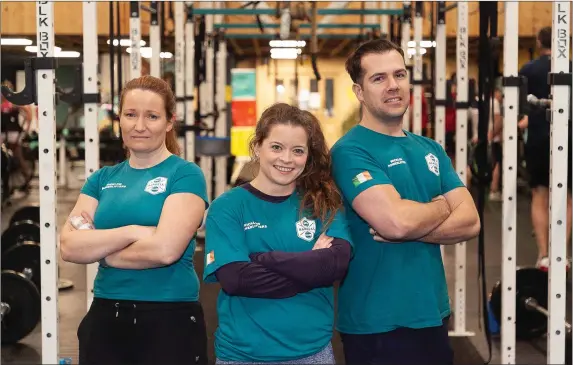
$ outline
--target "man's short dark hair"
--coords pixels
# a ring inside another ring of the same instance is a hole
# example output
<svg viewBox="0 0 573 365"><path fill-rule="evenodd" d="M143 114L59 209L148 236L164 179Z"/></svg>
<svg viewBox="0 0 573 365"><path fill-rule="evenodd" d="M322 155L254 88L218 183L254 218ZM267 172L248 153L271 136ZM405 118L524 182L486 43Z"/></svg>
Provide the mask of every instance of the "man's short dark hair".
<svg viewBox="0 0 573 365"><path fill-rule="evenodd" d="M368 54L382 54L394 50L400 53L400 54L404 59L404 52L401 47L390 41L385 39L374 39L366 42L360 45L348 58L345 63L346 70L354 83L362 84L364 73L361 63L363 57Z"/></svg>
<svg viewBox="0 0 573 365"><path fill-rule="evenodd" d="M537 39L540 43L543 48L547 49L551 49L552 36L552 32L551 27L543 27L538 33Z"/></svg>

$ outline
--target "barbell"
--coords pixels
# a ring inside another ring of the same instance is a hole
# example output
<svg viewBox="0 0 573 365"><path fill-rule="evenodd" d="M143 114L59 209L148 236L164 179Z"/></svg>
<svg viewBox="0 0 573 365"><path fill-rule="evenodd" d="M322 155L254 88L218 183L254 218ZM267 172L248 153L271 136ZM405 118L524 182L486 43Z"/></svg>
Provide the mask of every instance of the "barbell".
<svg viewBox="0 0 573 365"><path fill-rule="evenodd" d="M516 338L523 340L531 340L542 336L547 333L547 324L549 313L547 309L548 303L548 273L536 268L519 268L516 272L516 286L513 291L516 296L516 316L515 320ZM502 308L502 294L503 288L500 280L494 286L490 296L490 305L492 313L497 323L503 323L501 314ZM571 338L572 332L571 324L565 320L566 334L566 364L571 364L572 358L572 342Z"/></svg>

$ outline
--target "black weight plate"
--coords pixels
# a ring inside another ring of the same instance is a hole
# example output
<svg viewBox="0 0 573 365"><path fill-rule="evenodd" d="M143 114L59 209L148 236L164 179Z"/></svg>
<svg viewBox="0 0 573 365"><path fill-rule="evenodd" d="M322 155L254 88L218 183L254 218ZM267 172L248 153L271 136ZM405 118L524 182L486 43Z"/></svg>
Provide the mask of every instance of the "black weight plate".
<svg viewBox="0 0 573 365"><path fill-rule="evenodd" d="M12 270L18 272L23 273L24 269L28 268L32 270L31 280L33 281L39 292L41 287L41 271L40 261L41 249L39 244L31 241L23 241L8 249L2 254L2 270Z"/></svg>
<svg viewBox="0 0 573 365"><path fill-rule="evenodd" d="M21 208L14 213L10 221L10 226L17 222L22 221L31 221L40 224L40 210L39 206L26 206Z"/></svg>
<svg viewBox="0 0 573 365"><path fill-rule="evenodd" d="M26 221L24 222L20 222L9 227L4 231L1 238L2 242L2 252L3 254L6 250L20 242L27 241L40 242L40 226L37 224L30 221Z"/></svg>
<svg viewBox="0 0 573 365"><path fill-rule="evenodd" d="M529 340L543 336L547 330L547 317L541 313L528 309L525 305L525 299L529 297L535 298L540 306L547 308L548 304L548 273L535 268L524 268L516 270L516 287L512 290L516 296L516 315L515 322L517 338ZM504 322L501 317L502 299L502 284L500 280L494 287L491 293L490 302L492 313L497 321L500 325Z"/></svg>
<svg viewBox="0 0 573 365"><path fill-rule="evenodd" d="M41 299L35 285L20 274L12 271L2 271L1 284L1 301L10 305L10 312L4 316L2 320L1 338L2 344L15 344L32 332L40 321L41 315Z"/></svg>

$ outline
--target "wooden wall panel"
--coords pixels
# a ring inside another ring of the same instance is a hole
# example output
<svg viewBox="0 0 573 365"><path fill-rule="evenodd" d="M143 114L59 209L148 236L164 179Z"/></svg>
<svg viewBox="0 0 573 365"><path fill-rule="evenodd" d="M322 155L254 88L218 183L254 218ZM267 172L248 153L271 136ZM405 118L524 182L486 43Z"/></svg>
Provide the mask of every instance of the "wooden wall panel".
<svg viewBox="0 0 573 365"><path fill-rule="evenodd" d="M36 31L35 2L0 2L2 19L0 29L2 36L19 35L35 35ZM551 12L552 2L519 2L519 34L523 37L535 36L541 27L550 26L552 22ZM76 2L55 2L55 33L62 35L82 35L82 2ZM479 37L479 6L477 1L470 1L469 6L469 37ZM109 13L108 2L98 2L98 34L102 36L108 35ZM446 16L447 37L455 37L457 33L457 9L451 9ZM120 2L122 9L122 33L127 35L129 27L129 2ZM431 25L429 17L432 2L424 2L425 9L423 38L427 39L430 35ZM358 15L341 15L331 17L332 22L343 23L360 23L362 18ZM225 22L236 22L240 23L251 22L255 23L255 16L225 16ZM142 33L145 37L148 34L150 15L147 11L141 11L141 21ZM498 24L499 34L503 34L504 20L504 11L503 2L498 2L499 10ZM340 34L357 33L358 29L325 29L324 33L336 33ZM234 29L229 32L238 33L258 33L258 28L251 29ZM357 0L348 4L347 9L359 9L362 5ZM234 1L225 3L226 7L241 7L241 2ZM401 6L401 2L390 2L390 6L397 7ZM265 2L270 8L274 8L276 2ZM329 2L319 2L321 8L328 6ZM167 24L166 29L170 29L171 25ZM447 5L457 3L450 1ZM324 17L319 16L319 22ZM143 2L146 6L149 2ZM269 16L273 20L274 16ZM197 6L201 5L197 2Z"/></svg>
<svg viewBox="0 0 573 365"><path fill-rule="evenodd" d="M19 35L34 36L36 33L36 6L35 2L5 2L0 5L2 9L2 21L0 25L0 31L3 36L12 35ZM83 15L82 2L54 2L54 30L56 35L79 35L83 34ZM98 35L105 36L109 34L109 2L97 2ZM121 11L121 25L122 34L129 35L129 2L119 2ZM140 13L142 34L148 35L149 30L150 16L149 12L141 11ZM116 21L114 18L114 27Z"/></svg>

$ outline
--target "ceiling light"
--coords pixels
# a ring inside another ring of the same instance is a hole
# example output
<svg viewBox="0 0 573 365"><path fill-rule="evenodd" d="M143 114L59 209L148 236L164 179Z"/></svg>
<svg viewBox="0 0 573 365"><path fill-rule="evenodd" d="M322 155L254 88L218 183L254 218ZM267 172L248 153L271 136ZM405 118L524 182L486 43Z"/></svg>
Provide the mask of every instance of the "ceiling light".
<svg viewBox="0 0 573 365"><path fill-rule="evenodd" d="M297 47L305 47L306 43L304 40L300 41L296 40L273 40L269 41L269 46L272 47L286 47L290 48Z"/></svg>
<svg viewBox="0 0 573 365"><path fill-rule="evenodd" d="M25 49L27 52L36 53L38 52L37 46L33 46L29 45L31 46L26 46ZM59 47L55 46L54 49L54 53L62 52L60 51L63 50Z"/></svg>
<svg viewBox="0 0 573 365"><path fill-rule="evenodd" d="M140 54L142 58L146 58L147 59L152 57L153 52L151 47L140 47ZM160 52L160 55L159 53L160 58L169 59L173 57L173 54L170 52ZM127 49L126 47L126 52L130 54L131 54L132 47L128 47Z"/></svg>
<svg viewBox="0 0 573 365"><path fill-rule="evenodd" d="M33 44L33 41L28 39L20 38L0 38L0 45L5 46L28 46Z"/></svg>
<svg viewBox="0 0 573 365"><path fill-rule="evenodd" d="M128 47L131 46L131 42L132 43L130 39L121 39L120 41L119 39L119 44L124 47ZM147 43L143 40L140 40L140 46L145 46L146 44ZM115 47L116 46L118 45L118 39L114 39L113 43ZM108 39L107 42L108 46L110 43L110 39Z"/></svg>
<svg viewBox="0 0 573 365"><path fill-rule="evenodd" d="M298 55L302 53L302 50L298 48L272 48L270 54L271 52L271 58L274 59L295 59L299 56Z"/></svg>

